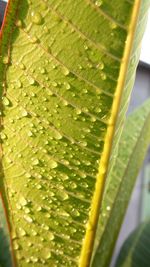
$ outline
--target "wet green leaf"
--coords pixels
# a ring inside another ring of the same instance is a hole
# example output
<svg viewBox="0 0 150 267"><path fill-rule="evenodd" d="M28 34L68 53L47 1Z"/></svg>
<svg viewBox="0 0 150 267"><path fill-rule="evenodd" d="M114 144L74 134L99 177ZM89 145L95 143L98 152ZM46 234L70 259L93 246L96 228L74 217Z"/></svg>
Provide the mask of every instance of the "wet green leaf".
<svg viewBox="0 0 150 267"><path fill-rule="evenodd" d="M88 266L90 262L94 237L102 196L116 121L119 113L115 136L121 131L120 122L122 123L132 86L139 53L139 45L143 32L148 2L137 0L133 1L119 0L110 1L70 0L65 1L59 0L46 1L38 0L9 0L5 24L1 34L0 45L0 85L2 113L1 127L2 159L1 189L8 212L14 249L17 261L22 267L35 265L39 267L44 265L61 267ZM134 39L136 24L138 28ZM113 152L117 148L113 144Z"/></svg>

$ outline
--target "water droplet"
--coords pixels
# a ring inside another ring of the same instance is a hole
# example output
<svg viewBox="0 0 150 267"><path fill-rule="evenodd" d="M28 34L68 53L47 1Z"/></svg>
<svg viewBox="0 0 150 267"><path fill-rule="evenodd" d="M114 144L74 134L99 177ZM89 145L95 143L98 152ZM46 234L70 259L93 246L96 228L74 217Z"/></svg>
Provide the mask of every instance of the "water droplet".
<svg viewBox="0 0 150 267"><path fill-rule="evenodd" d="M20 69L24 70L26 68L24 64L22 63L19 64L20 68Z"/></svg>
<svg viewBox="0 0 150 267"><path fill-rule="evenodd" d="M55 132L55 138L58 140L62 139L63 136L58 132Z"/></svg>
<svg viewBox="0 0 150 267"><path fill-rule="evenodd" d="M69 75L70 72L69 72L68 68L64 67L63 66L62 71L65 76Z"/></svg>
<svg viewBox="0 0 150 267"><path fill-rule="evenodd" d="M69 90L71 87L69 83L65 83L65 86L66 90Z"/></svg>
<svg viewBox="0 0 150 267"><path fill-rule="evenodd" d="M42 187L39 183L36 187L39 191Z"/></svg>
<svg viewBox="0 0 150 267"><path fill-rule="evenodd" d="M96 117L93 116L90 118L91 122L96 122Z"/></svg>
<svg viewBox="0 0 150 267"><path fill-rule="evenodd" d="M100 75L102 80L106 80L107 77L105 73L103 72L102 71Z"/></svg>
<svg viewBox="0 0 150 267"><path fill-rule="evenodd" d="M76 114L79 115L82 113L81 109L77 108L76 110Z"/></svg>
<svg viewBox="0 0 150 267"><path fill-rule="evenodd" d="M81 145L85 147L87 146L87 142L80 142Z"/></svg>
<svg viewBox="0 0 150 267"><path fill-rule="evenodd" d="M117 28L117 24L115 22L111 22L110 25L111 29L113 29L113 30Z"/></svg>
<svg viewBox="0 0 150 267"><path fill-rule="evenodd" d="M67 193L67 192L62 191L58 191L57 195L58 195L61 200L67 200L69 197Z"/></svg>
<svg viewBox="0 0 150 267"><path fill-rule="evenodd" d="M103 4L103 0L97 0L95 3L95 5L99 7Z"/></svg>
<svg viewBox="0 0 150 267"><path fill-rule="evenodd" d="M22 196L21 196L19 200L19 202L21 205L22 206L26 206L28 203L26 199Z"/></svg>
<svg viewBox="0 0 150 267"><path fill-rule="evenodd" d="M70 182L69 186L72 190L73 189L77 188L77 184L74 182Z"/></svg>
<svg viewBox="0 0 150 267"><path fill-rule="evenodd" d="M7 135L6 134L2 132L1 135L1 139L3 140L7 139Z"/></svg>
<svg viewBox="0 0 150 267"><path fill-rule="evenodd" d="M17 88L21 88L22 86L22 84L20 80L18 79L16 82L16 86Z"/></svg>
<svg viewBox="0 0 150 267"><path fill-rule="evenodd" d="M57 87L58 83L57 85L57 82L52 82L52 86Z"/></svg>
<svg viewBox="0 0 150 267"><path fill-rule="evenodd" d="M32 230L32 234L33 236L37 236L37 232L34 230Z"/></svg>
<svg viewBox="0 0 150 267"><path fill-rule="evenodd" d="M61 210L61 208L58 212L60 216L69 217L70 216L69 213L64 210Z"/></svg>
<svg viewBox="0 0 150 267"><path fill-rule="evenodd" d="M90 49L89 48L85 43L84 48L86 50Z"/></svg>
<svg viewBox="0 0 150 267"><path fill-rule="evenodd" d="M29 38L30 42L34 44L38 42L38 38L35 36L29 36Z"/></svg>
<svg viewBox="0 0 150 267"><path fill-rule="evenodd" d="M44 258L46 259L50 259L51 257L51 251L50 253L49 249L45 248L44 251Z"/></svg>
<svg viewBox="0 0 150 267"><path fill-rule="evenodd" d="M102 111L101 108L97 107L96 106L95 111L96 113L100 113Z"/></svg>
<svg viewBox="0 0 150 267"><path fill-rule="evenodd" d="M8 98L7 97L3 97L2 100L3 100L3 104L6 106L9 106L10 104L10 102Z"/></svg>
<svg viewBox="0 0 150 267"><path fill-rule="evenodd" d="M62 102L64 106L68 106L68 101L63 99L63 101Z"/></svg>
<svg viewBox="0 0 150 267"><path fill-rule="evenodd" d="M40 72L41 74L45 74L46 72L45 68L40 68Z"/></svg>
<svg viewBox="0 0 150 267"><path fill-rule="evenodd" d="M49 240L51 241L54 240L54 234L52 232L48 232L48 236L47 234Z"/></svg>
<svg viewBox="0 0 150 267"><path fill-rule="evenodd" d="M32 164L36 166L36 165L40 165L38 164L40 163L38 159L34 159L32 163Z"/></svg>
<svg viewBox="0 0 150 267"><path fill-rule="evenodd" d="M30 173L26 173L25 176L27 178L31 178L32 175Z"/></svg>
<svg viewBox="0 0 150 267"><path fill-rule="evenodd" d="M28 136L31 137L33 136L33 133L30 131L28 131Z"/></svg>
<svg viewBox="0 0 150 267"><path fill-rule="evenodd" d="M31 77L29 77L28 80L30 85L34 85L35 84L35 80Z"/></svg>
<svg viewBox="0 0 150 267"><path fill-rule="evenodd" d="M55 160L51 159L50 158L49 163L50 168L54 169L55 168L58 166L57 162Z"/></svg>
<svg viewBox="0 0 150 267"><path fill-rule="evenodd" d="M4 64L8 64L9 62L9 57L8 56L4 56L3 58L3 62Z"/></svg>
<svg viewBox="0 0 150 267"><path fill-rule="evenodd" d="M22 27L22 22L19 18L16 22L16 26L20 28Z"/></svg>
<svg viewBox="0 0 150 267"><path fill-rule="evenodd" d="M23 117L27 117L28 115L28 113L24 108L21 112L21 116Z"/></svg>
<svg viewBox="0 0 150 267"><path fill-rule="evenodd" d="M43 28L43 29L45 33L49 33L49 30L47 26L45 25ZM49 46L47 46L47 47L49 51Z"/></svg>
<svg viewBox="0 0 150 267"><path fill-rule="evenodd" d="M33 221L33 220L30 216L26 215L24 215L24 219L29 223L32 223Z"/></svg>
<svg viewBox="0 0 150 267"><path fill-rule="evenodd" d="M78 65L78 67L81 71L83 69L82 65Z"/></svg>
<svg viewBox="0 0 150 267"><path fill-rule="evenodd" d="M37 263L38 262L38 258L33 256L31 256L31 260L33 263Z"/></svg>
<svg viewBox="0 0 150 267"><path fill-rule="evenodd" d="M61 176L63 181L70 179L68 178L70 177L66 174L64 173L63 172Z"/></svg>
<svg viewBox="0 0 150 267"><path fill-rule="evenodd" d="M18 243L14 242L13 245L14 250L18 250L19 248L19 247Z"/></svg>
<svg viewBox="0 0 150 267"><path fill-rule="evenodd" d="M77 210L76 209L72 209L71 214L71 215L75 217L79 217L80 216L80 212Z"/></svg>
<svg viewBox="0 0 150 267"><path fill-rule="evenodd" d="M36 12L32 11L31 16L31 18L32 22L38 25L42 24L42 17L40 13L38 12Z"/></svg>
<svg viewBox="0 0 150 267"><path fill-rule="evenodd" d="M104 63L103 62L99 62L99 64L97 66L98 69L103 70L104 68Z"/></svg>
<svg viewBox="0 0 150 267"><path fill-rule="evenodd" d="M21 236L25 236L26 234L25 230L24 229L20 227L19 230L20 237Z"/></svg>

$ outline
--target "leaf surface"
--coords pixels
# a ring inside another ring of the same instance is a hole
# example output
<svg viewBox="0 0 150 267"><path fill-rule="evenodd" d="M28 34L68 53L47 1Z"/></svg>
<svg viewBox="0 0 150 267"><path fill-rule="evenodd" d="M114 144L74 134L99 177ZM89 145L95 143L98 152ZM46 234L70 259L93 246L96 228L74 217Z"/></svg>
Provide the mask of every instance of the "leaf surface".
<svg viewBox="0 0 150 267"><path fill-rule="evenodd" d="M8 210L13 246L19 266L30 266L34 264L38 267L45 265L50 266L80 266L85 267L89 266L96 227L112 143L114 131L122 95L125 88L124 111L125 111L133 81L131 75L135 70L138 59L137 53L142 34L142 29L137 35L131 60L130 57L141 1L114 0L113 4L108 1L70 0L64 1L60 0L44 1L38 0L26 1L10 0L4 26L1 33L0 50L0 80L2 104L2 129L1 133L2 147L2 160L3 172L1 180L1 190ZM139 18L139 27L145 23L145 11ZM131 68L126 72L130 58ZM142 1L142 9L148 1ZM125 112L121 112L121 121ZM119 122L116 131L120 131Z"/></svg>
<svg viewBox="0 0 150 267"><path fill-rule="evenodd" d="M100 267L109 266L109 263L115 244L124 216L137 175L144 158L145 154L150 143L150 100L148 100L143 106L136 110L133 114L129 116L126 122L119 144L119 149L117 158L115 164L110 173L108 177L108 183L105 191L103 200L101 214L98 226L97 233L97 239L95 245L97 248L93 262L93 267Z"/></svg>
<svg viewBox="0 0 150 267"><path fill-rule="evenodd" d="M150 244L150 224L149 220L148 220L143 223L133 232L131 234L124 243L118 256L117 261L115 266L118 267L149 267L150 259L150 254L149 250Z"/></svg>

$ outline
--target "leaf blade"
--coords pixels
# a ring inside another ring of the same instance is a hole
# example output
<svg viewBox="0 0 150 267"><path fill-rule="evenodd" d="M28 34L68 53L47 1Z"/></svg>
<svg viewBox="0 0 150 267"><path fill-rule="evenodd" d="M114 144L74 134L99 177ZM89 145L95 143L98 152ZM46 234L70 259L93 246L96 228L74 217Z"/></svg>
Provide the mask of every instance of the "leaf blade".
<svg viewBox="0 0 150 267"><path fill-rule="evenodd" d="M115 164L111 172L110 171L109 183L105 192L104 197L102 208L102 214L105 215L99 225L99 231L96 233L101 235L97 245L97 249L92 266L97 267L101 262L101 266L108 266L119 231L130 196L139 170L150 142L150 128L149 124L150 112L150 99L145 104L131 115L128 118L120 141L120 145L117 159ZM108 242L107 247L110 248L106 251L103 250L107 242ZM128 149L125 149L127 143L129 144ZM118 214L118 210L120 211Z"/></svg>
<svg viewBox="0 0 150 267"><path fill-rule="evenodd" d="M2 69L6 64L6 77L1 74L1 83L4 83L3 97L4 111L3 117L4 129L2 136L4 153L3 163L5 178L6 195L13 206L9 213L14 213L13 218L15 222L13 226L17 228L17 238L14 242L14 246L19 248L16 251L17 259L22 262L23 266L27 266L31 263L35 263L39 266L45 262L51 264L58 261L60 265L77 266L82 245L82 240L85 234L95 183L95 179L98 169L98 161L103 149L107 126L112 110L113 97L116 90L119 71L127 33L125 29L119 26L110 25L110 17L99 14L100 10L82 1L76 1L72 9L72 1L69 0L65 2L59 1L52 1L43 5L40 1L32 1L29 6L28 1L21 3L17 11L19 16L13 29L11 46L7 51L3 40L1 51L3 55ZM40 259L32 245L36 243L41 249ZM129 21L132 8L131 4L123 2L122 6L128 6ZM117 38L115 40L111 34L114 29ZM46 254L41 243L45 242ZM102 36L97 32L100 25ZM108 31L103 32L103 24ZM57 214L57 220L55 225L55 214ZM73 243L74 253L72 251L71 243ZM24 247L26 243L29 243L28 248ZM47 235L50 231L50 241ZM40 6L42 13L38 12ZM48 185L49 191L45 190ZM8 54L11 49L11 56ZM88 254L85 261L88 261Z"/></svg>

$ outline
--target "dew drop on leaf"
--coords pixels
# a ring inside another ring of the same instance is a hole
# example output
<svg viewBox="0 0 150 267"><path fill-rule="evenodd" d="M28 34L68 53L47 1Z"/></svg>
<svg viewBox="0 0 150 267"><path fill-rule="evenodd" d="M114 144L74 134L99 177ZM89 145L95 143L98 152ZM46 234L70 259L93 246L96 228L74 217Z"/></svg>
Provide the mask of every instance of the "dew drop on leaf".
<svg viewBox="0 0 150 267"><path fill-rule="evenodd" d="M36 166L36 165L40 165L38 164L40 163L38 159L34 159L32 163L32 164Z"/></svg>
<svg viewBox="0 0 150 267"><path fill-rule="evenodd" d="M50 168L54 169L55 168L58 166L57 162L55 160L51 159L50 158L49 163Z"/></svg>
<svg viewBox="0 0 150 267"><path fill-rule="evenodd" d="M39 183L36 187L39 191L42 187Z"/></svg>
<svg viewBox="0 0 150 267"><path fill-rule="evenodd" d="M19 88L23 87L22 86L22 84L20 80L18 79L16 83L16 87Z"/></svg>
<svg viewBox="0 0 150 267"><path fill-rule="evenodd" d="M22 196L21 196L19 200L19 202L21 205L22 206L26 206L28 203L26 199Z"/></svg>
<svg viewBox="0 0 150 267"><path fill-rule="evenodd" d="M33 37L29 37L30 42L34 44L37 43L38 39L36 36L31 36Z"/></svg>
<svg viewBox="0 0 150 267"><path fill-rule="evenodd" d="M58 140L62 139L63 136L58 132L55 132L55 138Z"/></svg>
<svg viewBox="0 0 150 267"><path fill-rule="evenodd" d="M28 131L28 136L31 137L33 136L33 133L30 131Z"/></svg>
<svg viewBox="0 0 150 267"><path fill-rule="evenodd" d="M51 252L49 251L50 250L45 248L44 251L44 255L43 255L45 259L50 259L51 257Z"/></svg>
<svg viewBox="0 0 150 267"><path fill-rule="evenodd" d="M41 74L45 74L46 72L45 68L41 68L40 71Z"/></svg>
<svg viewBox="0 0 150 267"><path fill-rule="evenodd" d="M102 71L100 75L102 80L106 80L107 77L105 73L103 72Z"/></svg>
<svg viewBox="0 0 150 267"><path fill-rule="evenodd" d="M29 223L32 223L33 221L32 217L28 216L29 215L24 215L24 219Z"/></svg>
<svg viewBox="0 0 150 267"><path fill-rule="evenodd" d="M34 85L35 84L35 80L34 79L30 77L31 78L28 78L29 83L30 85Z"/></svg>
<svg viewBox="0 0 150 267"><path fill-rule="evenodd" d="M71 87L69 83L65 83L65 87L68 91Z"/></svg>
<svg viewBox="0 0 150 267"><path fill-rule="evenodd" d="M99 64L97 66L98 69L103 70L104 68L104 63L103 62L99 62Z"/></svg>
<svg viewBox="0 0 150 267"><path fill-rule="evenodd" d="M21 112L21 116L23 117L27 117L28 115L28 113L24 108Z"/></svg>
<svg viewBox="0 0 150 267"><path fill-rule="evenodd" d="M25 65L22 63L20 63L19 66L21 70L24 70L25 69Z"/></svg>
<svg viewBox="0 0 150 267"><path fill-rule="evenodd" d="M8 64L9 62L9 57L8 56L4 56L3 58L3 62L4 64Z"/></svg>
<svg viewBox="0 0 150 267"><path fill-rule="evenodd" d="M16 21L16 26L20 28L22 27L22 21L20 19Z"/></svg>
<svg viewBox="0 0 150 267"><path fill-rule="evenodd" d="M64 67L63 66L62 71L65 76L69 75L70 72L69 72L68 68Z"/></svg>
<svg viewBox="0 0 150 267"><path fill-rule="evenodd" d="M38 12L36 12L32 11L31 15L31 19L33 23L38 25L42 24L42 17L40 13Z"/></svg>
<svg viewBox="0 0 150 267"><path fill-rule="evenodd" d="M61 200L67 200L69 197L67 193L63 191L59 191L61 192L58 192L58 195Z"/></svg>
<svg viewBox="0 0 150 267"><path fill-rule="evenodd" d="M25 213L28 214L31 212L29 208L25 207L27 208L24 208Z"/></svg>
<svg viewBox="0 0 150 267"><path fill-rule="evenodd" d="M73 217L79 217L80 215L79 211L76 209L72 209L71 214Z"/></svg>
<svg viewBox="0 0 150 267"><path fill-rule="evenodd" d="M3 104L6 106L9 106L10 104L10 102L8 98L7 97L3 97L2 100L3 100Z"/></svg>
<svg viewBox="0 0 150 267"><path fill-rule="evenodd" d="M77 108L76 110L76 114L79 115L82 113L81 109Z"/></svg>
<svg viewBox="0 0 150 267"><path fill-rule="evenodd" d="M13 248L14 250L18 250L19 248L19 247L18 243L14 242L13 244Z"/></svg>
<svg viewBox="0 0 150 267"><path fill-rule="evenodd" d="M110 25L111 29L113 29L113 30L117 28L117 24L115 22L111 22Z"/></svg>
<svg viewBox="0 0 150 267"><path fill-rule="evenodd" d="M103 1L101 0L97 0L95 3L96 6L100 7L103 3Z"/></svg>
<svg viewBox="0 0 150 267"><path fill-rule="evenodd" d="M7 135L6 134L2 132L1 135L1 139L3 140L7 139Z"/></svg>
<svg viewBox="0 0 150 267"><path fill-rule="evenodd" d="M27 172L25 175L26 178L31 178L31 174Z"/></svg>
<svg viewBox="0 0 150 267"><path fill-rule="evenodd" d="M24 229L20 227L19 230L20 237L21 236L25 236L26 235L26 231Z"/></svg>
<svg viewBox="0 0 150 267"><path fill-rule="evenodd" d="M54 234L51 232L48 233L48 238L50 241L54 240Z"/></svg>
<svg viewBox="0 0 150 267"><path fill-rule="evenodd" d="M58 86L57 82L52 82L52 86L57 87Z"/></svg>

